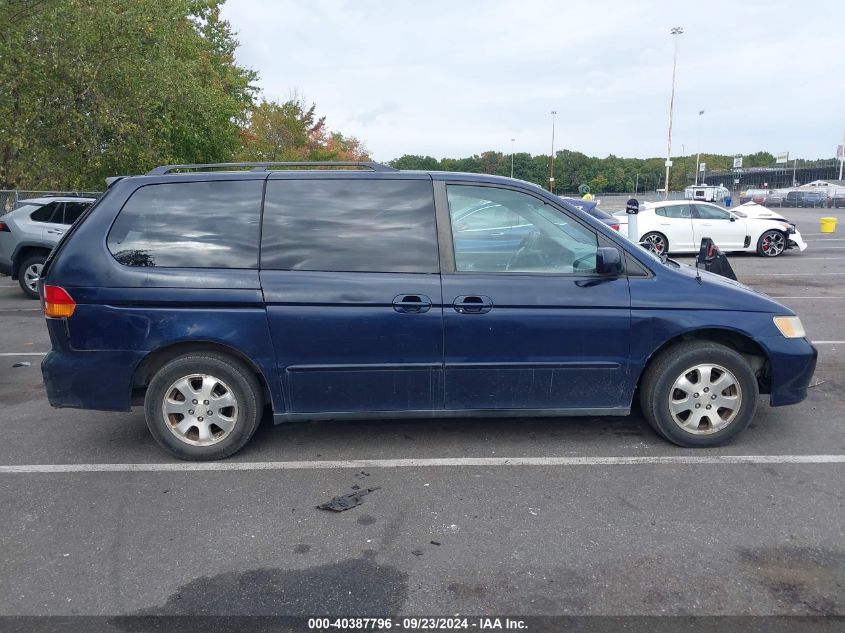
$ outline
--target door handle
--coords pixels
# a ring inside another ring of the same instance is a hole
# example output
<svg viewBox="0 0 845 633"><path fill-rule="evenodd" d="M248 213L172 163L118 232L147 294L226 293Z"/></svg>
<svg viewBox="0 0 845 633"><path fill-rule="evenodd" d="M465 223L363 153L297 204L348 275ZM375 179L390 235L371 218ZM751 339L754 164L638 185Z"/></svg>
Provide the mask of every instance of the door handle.
<svg viewBox="0 0 845 633"><path fill-rule="evenodd" d="M394 298L392 303L395 311L400 313L415 314L424 313L430 310L432 303L430 298L424 295L398 295Z"/></svg>
<svg viewBox="0 0 845 633"><path fill-rule="evenodd" d="M55 230L49 229L51 230L47 230L47 233L60 235L64 234L64 231L62 230Z"/></svg>
<svg viewBox="0 0 845 633"><path fill-rule="evenodd" d="M453 303L453 307L455 311L461 314L483 314L492 310L493 304L492 300L486 296L478 296L470 295L468 296L460 296L455 299Z"/></svg>

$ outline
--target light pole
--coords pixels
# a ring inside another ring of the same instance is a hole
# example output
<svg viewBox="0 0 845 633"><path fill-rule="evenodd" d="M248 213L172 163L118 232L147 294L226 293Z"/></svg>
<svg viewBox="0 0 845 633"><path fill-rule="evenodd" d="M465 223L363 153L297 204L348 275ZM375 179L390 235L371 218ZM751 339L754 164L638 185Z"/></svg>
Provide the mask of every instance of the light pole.
<svg viewBox="0 0 845 633"><path fill-rule="evenodd" d="M845 134L843 134L843 141L841 157L840 156L839 178L840 182L843 178L843 167L845 164Z"/></svg>
<svg viewBox="0 0 845 633"><path fill-rule="evenodd" d="M554 146L555 124L555 117L557 113L556 109L551 111L552 121L551 151L550 169L549 186L549 191L553 193L554 185Z"/></svg>
<svg viewBox="0 0 845 633"><path fill-rule="evenodd" d="M673 113L675 86L675 82L677 59L677 36L683 34L683 27L678 26L671 29L670 33L674 38L674 46L673 65L672 82L670 102L669 115L668 137L666 167L666 174L664 186L665 192L665 198L668 199L669 195L669 179L671 163L671 151L672 131Z"/></svg>
<svg viewBox="0 0 845 633"><path fill-rule="evenodd" d="M698 134L698 146L696 163L695 168L695 186L699 185L698 184L698 178L700 167L700 159L701 137L701 124L702 118L701 118L705 111L700 109L699 113Z"/></svg>
<svg viewBox="0 0 845 633"><path fill-rule="evenodd" d="M511 138L511 146L512 144L511 153L511 170L510 177L513 178L514 176L514 150L515 138Z"/></svg>
<svg viewBox="0 0 845 633"><path fill-rule="evenodd" d="M636 196L638 191L638 187L639 175L637 172L636 176L635 187L634 196Z"/></svg>

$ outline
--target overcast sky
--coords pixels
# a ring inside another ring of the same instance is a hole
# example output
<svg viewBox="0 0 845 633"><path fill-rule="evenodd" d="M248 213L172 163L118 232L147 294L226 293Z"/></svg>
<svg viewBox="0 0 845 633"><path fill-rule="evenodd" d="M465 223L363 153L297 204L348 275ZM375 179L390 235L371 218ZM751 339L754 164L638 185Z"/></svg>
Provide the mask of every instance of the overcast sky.
<svg viewBox="0 0 845 633"><path fill-rule="evenodd" d="M241 41L236 60L260 73L260 86L267 99L286 100L294 90L315 103L331 128L362 139L376 160L389 160L405 153L459 158L491 149L510 152L512 137L517 151L548 154L551 147L551 110L557 110L555 146L598 156L665 157L672 67L672 26L682 25L686 32L679 37L672 155L696 153L701 109L701 151L728 154L768 150L805 158L832 157L845 132L845 0L614 0L485 0L228 0L223 11Z"/></svg>

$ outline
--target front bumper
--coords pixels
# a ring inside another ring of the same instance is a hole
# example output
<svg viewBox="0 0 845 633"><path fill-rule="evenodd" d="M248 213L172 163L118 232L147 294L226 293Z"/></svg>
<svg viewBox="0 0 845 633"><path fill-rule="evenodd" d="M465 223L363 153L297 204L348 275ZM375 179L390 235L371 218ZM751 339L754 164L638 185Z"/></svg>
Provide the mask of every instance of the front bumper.
<svg viewBox="0 0 845 633"><path fill-rule="evenodd" d="M799 232L796 229L795 232L788 235L788 248L798 248L800 252L806 251L807 246Z"/></svg>
<svg viewBox="0 0 845 633"><path fill-rule="evenodd" d="M770 367L770 406L781 406L799 403L807 397L807 390L815 370L818 353L817 349L805 338L786 338L782 336L755 339L767 351Z"/></svg>

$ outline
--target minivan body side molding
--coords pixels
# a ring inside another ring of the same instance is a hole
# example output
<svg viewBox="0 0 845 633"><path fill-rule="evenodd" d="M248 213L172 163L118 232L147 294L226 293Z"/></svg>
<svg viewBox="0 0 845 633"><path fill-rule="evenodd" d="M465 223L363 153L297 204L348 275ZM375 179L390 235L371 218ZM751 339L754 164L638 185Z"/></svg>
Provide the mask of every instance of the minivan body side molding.
<svg viewBox="0 0 845 633"><path fill-rule="evenodd" d="M398 411L304 413L276 413L273 417L274 423L334 420L406 419L445 418L513 418L536 417L589 417L612 416L629 416L631 411L630 407L613 407L607 408L532 409L471 409L461 410L449 409Z"/></svg>

